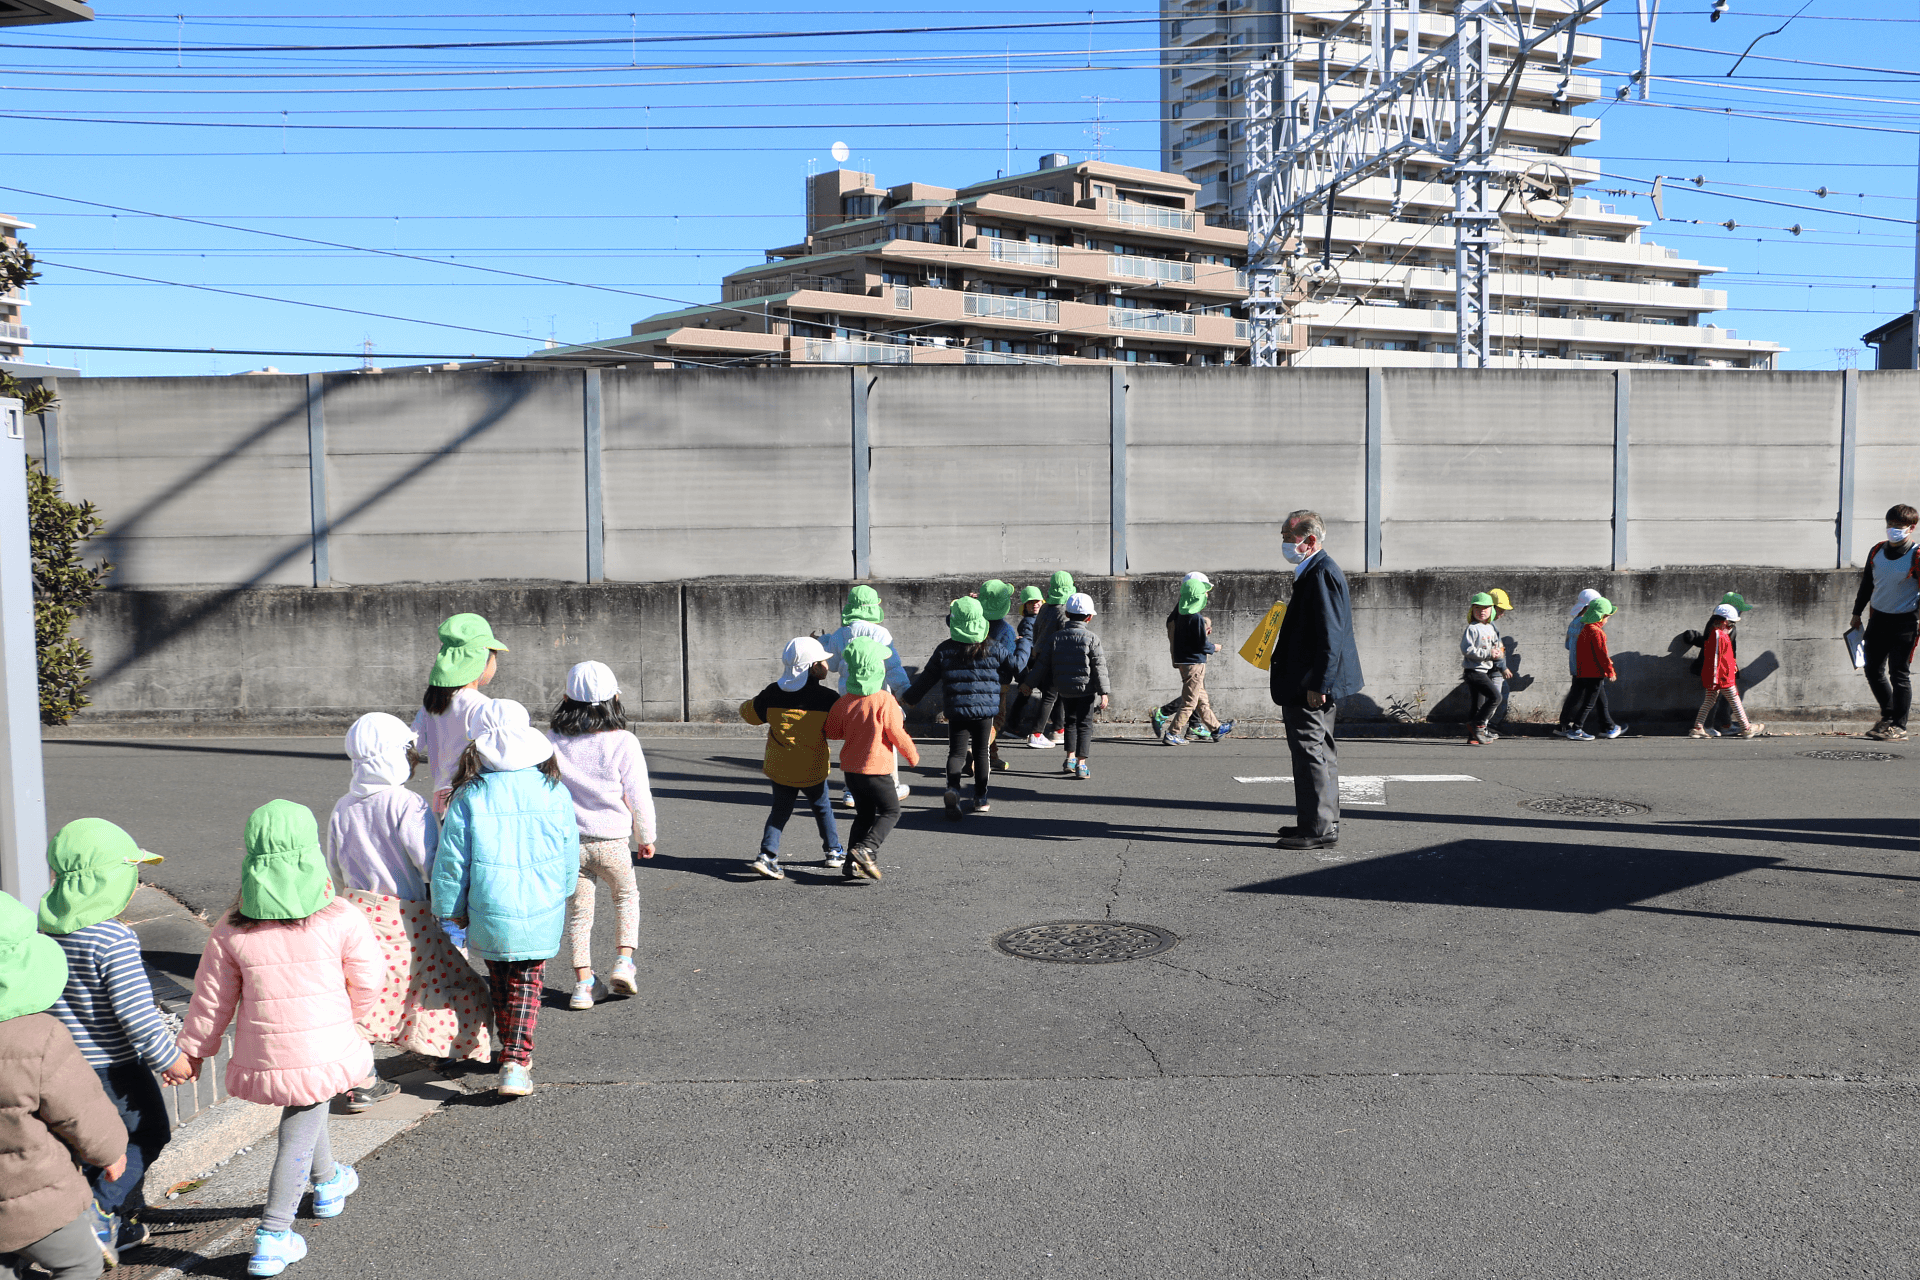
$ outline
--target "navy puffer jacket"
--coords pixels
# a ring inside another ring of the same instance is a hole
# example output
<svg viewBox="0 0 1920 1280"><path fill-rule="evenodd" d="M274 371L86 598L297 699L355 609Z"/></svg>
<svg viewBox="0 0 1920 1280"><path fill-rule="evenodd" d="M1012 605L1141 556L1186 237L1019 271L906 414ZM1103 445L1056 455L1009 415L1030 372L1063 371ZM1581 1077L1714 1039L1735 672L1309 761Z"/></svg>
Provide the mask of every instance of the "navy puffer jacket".
<svg viewBox="0 0 1920 1280"><path fill-rule="evenodd" d="M991 636L977 656L967 657L968 646L950 639L940 643L901 700L909 705L919 702L937 682L942 684L944 712L949 720L990 718L999 714L1002 686L1018 678L1027 656L1025 651L1031 642L1031 620L1023 618L1015 650L1011 651Z"/></svg>

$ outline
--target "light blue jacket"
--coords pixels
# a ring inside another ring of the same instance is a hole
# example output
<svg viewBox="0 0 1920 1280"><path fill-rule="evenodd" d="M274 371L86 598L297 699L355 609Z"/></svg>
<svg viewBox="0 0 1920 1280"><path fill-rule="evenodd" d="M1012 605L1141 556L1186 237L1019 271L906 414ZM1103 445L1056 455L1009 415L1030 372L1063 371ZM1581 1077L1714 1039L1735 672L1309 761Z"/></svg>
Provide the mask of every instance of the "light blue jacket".
<svg viewBox="0 0 1920 1280"><path fill-rule="evenodd" d="M578 827L571 793L561 784L551 782L535 767L487 774L457 791L444 817L432 877L432 906L440 919L468 917L468 950L481 959L502 961L548 959L557 954L563 934L567 902L577 883L580 861Z"/></svg>

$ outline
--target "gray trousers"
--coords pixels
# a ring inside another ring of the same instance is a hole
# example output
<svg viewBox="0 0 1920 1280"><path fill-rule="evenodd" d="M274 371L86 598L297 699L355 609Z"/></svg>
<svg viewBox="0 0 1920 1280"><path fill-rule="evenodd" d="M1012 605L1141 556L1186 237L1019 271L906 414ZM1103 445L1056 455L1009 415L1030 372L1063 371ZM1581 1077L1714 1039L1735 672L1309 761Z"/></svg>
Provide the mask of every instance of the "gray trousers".
<svg viewBox="0 0 1920 1280"><path fill-rule="evenodd" d="M1336 708L1331 702L1316 710L1294 705L1282 706L1283 720L1292 764L1295 793L1296 820L1302 835L1321 836L1337 834L1339 815L1339 772L1334 731Z"/></svg>
<svg viewBox="0 0 1920 1280"><path fill-rule="evenodd" d="M260 1226L263 1231L284 1232L290 1228L310 1178L317 1182L333 1177L334 1167L327 1127L332 1098L314 1104L284 1107L278 1130L278 1146Z"/></svg>
<svg viewBox="0 0 1920 1280"><path fill-rule="evenodd" d="M50 1273L54 1280L89 1280L102 1274L104 1259L87 1214L83 1212L78 1218L52 1233L16 1252L0 1254L0 1275L12 1280L21 1280L30 1275L29 1266L36 1263Z"/></svg>

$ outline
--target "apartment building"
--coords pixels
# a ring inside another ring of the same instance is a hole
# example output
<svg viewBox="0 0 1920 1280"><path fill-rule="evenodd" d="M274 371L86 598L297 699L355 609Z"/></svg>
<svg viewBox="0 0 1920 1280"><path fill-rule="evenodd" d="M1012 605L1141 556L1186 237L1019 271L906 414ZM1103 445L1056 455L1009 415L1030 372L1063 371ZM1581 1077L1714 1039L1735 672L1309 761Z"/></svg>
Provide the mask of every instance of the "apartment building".
<svg viewBox="0 0 1920 1280"><path fill-rule="evenodd" d="M1246 362L1246 323L1236 315L1246 294L1244 231L1212 223L1195 208L1198 186L1183 177L1096 161L1073 164L1065 155L1048 155L1037 170L956 189L914 182L881 188L872 174L838 168L807 179L804 239L766 252L766 262L725 276L720 303L658 314L633 325L630 336L593 345L551 348L529 359L587 365L641 360L689 365L768 364L1144 363L1201 366Z"/></svg>
<svg viewBox="0 0 1920 1280"><path fill-rule="evenodd" d="M24 288L0 291L0 361L22 361L25 355L24 349L30 342L30 332L21 310L30 304ZM0 213L0 259L13 259L21 250L18 231L34 229L33 225Z"/></svg>
<svg viewBox="0 0 1920 1280"><path fill-rule="evenodd" d="M1711 323L1727 305L1726 292L1705 287L1721 269L1642 237L1651 224L1592 198L1577 196L1562 206L1509 198L1503 210L1504 240L1493 279L1492 365L1502 367L1651 364L1770 369L1782 348ZM1324 67L1334 81L1380 47L1397 47L1396 66L1404 67L1452 38L1452 0L1395 0L1377 21L1370 6L1291 3L1282 18L1280 0L1163 0L1162 166L1197 185L1196 208L1211 221L1243 226L1249 196L1245 110L1247 69L1257 60L1291 47L1299 86L1316 84ZM1454 365L1453 195L1433 166L1414 164L1403 174L1368 178L1339 193L1330 226L1317 215L1309 221L1303 248L1334 263L1339 282L1294 313L1306 345L1288 361L1296 366ZM1601 162L1575 154L1601 137L1600 121L1573 113L1602 96L1600 80L1577 72L1601 55L1597 38L1579 35L1536 53L1508 112L1499 156L1503 168L1582 186L1597 180ZM1536 34L1571 11L1565 0L1532 0L1516 9ZM1337 103L1351 102L1371 88L1364 72L1334 96ZM1512 57L1513 42L1494 39L1492 55Z"/></svg>

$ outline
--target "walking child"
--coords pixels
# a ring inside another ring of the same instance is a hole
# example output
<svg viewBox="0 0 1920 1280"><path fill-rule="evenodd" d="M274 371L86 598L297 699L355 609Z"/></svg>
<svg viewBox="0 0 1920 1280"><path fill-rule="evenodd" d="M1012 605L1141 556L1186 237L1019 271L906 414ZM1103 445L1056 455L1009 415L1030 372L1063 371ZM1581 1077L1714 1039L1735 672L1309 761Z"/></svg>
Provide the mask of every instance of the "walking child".
<svg viewBox="0 0 1920 1280"><path fill-rule="evenodd" d="M299 1202L311 1182L315 1218L337 1217L360 1182L355 1168L332 1158L327 1126L331 1100L373 1073L372 1049L355 1024L370 1014L388 974L375 934L360 909L335 898L323 858L317 821L306 806L278 798L257 809L249 818L239 900L212 931L202 955L179 1043L197 1079L205 1060L216 1055L230 1023L235 1035L226 1075L227 1092L247 1101L281 1108L276 1156L247 1274L272 1277L307 1255L306 1241L291 1228Z"/></svg>
<svg viewBox="0 0 1920 1280"><path fill-rule="evenodd" d="M770 880L786 878L778 858L782 832L797 799L804 798L814 816L828 869L844 869L846 860L827 788L831 756L824 731L827 717L839 696L820 682L829 674L827 651L819 640L802 636L789 641L780 656L786 672L738 708L745 722L769 727L762 767L772 786L772 803L757 856L747 864L750 870Z"/></svg>
<svg viewBox="0 0 1920 1280"><path fill-rule="evenodd" d="M1605 634L1606 619L1615 613L1615 607L1603 597L1596 596L1580 615L1581 626L1574 646L1575 664L1574 698L1566 736L1569 740L1592 741L1595 736L1585 731L1585 725L1597 703L1607 727L1606 736L1617 737L1624 730L1612 722L1604 700L1604 684L1617 679Z"/></svg>
<svg viewBox="0 0 1920 1280"><path fill-rule="evenodd" d="M979 600L967 596L951 602L948 618L950 637L938 645L902 700L910 704L918 703L937 683L941 685L949 735L944 801L947 820L958 821L962 817L960 788L971 752L974 776L972 806L974 813L989 812L988 792L990 775L989 740L1003 682L1018 678L1024 664L1016 660L1018 655L991 642L990 629Z"/></svg>
<svg viewBox="0 0 1920 1280"><path fill-rule="evenodd" d="M1733 732L1734 719L1731 704L1725 700L1719 700L1704 719L1705 737L1722 737L1721 729L1723 724L1728 732ZM1699 675L1706 660L1706 641L1714 626L1712 614L1701 631L1687 631L1682 637L1688 647L1702 649L1701 656L1694 659L1689 666L1690 674ZM1739 616L1752 609L1741 593L1729 591L1724 594L1719 604L1731 606ZM1737 665L1738 627L1729 631L1729 638Z"/></svg>
<svg viewBox="0 0 1920 1280"><path fill-rule="evenodd" d="M465 929L469 953L486 962L500 1048L498 1095L515 1098L532 1092L530 1069L546 962L559 952L568 900L576 888L581 862L574 801L563 784L553 743L532 728L526 707L514 700L489 700L477 709L468 729L472 740L463 753L453 779L453 796L442 825L431 885L434 914Z"/></svg>
<svg viewBox="0 0 1920 1280"><path fill-rule="evenodd" d="M487 700L478 690L488 684L497 672L497 654L509 649L495 640L486 620L478 614L455 614L442 623L438 632L440 648L430 673L429 685L411 725L429 764L433 793L432 809L436 818L444 816L451 795L452 777L468 741L467 726L475 710Z"/></svg>
<svg viewBox="0 0 1920 1280"><path fill-rule="evenodd" d="M1702 739L1709 736L1706 726L1708 716L1723 698L1729 704L1735 721L1740 727L1737 735L1744 738L1762 736L1766 725L1750 722L1737 689L1738 666L1733 644L1733 631L1738 623L1738 610L1731 604L1723 603L1717 606L1704 634L1700 678L1705 695L1688 737Z"/></svg>
<svg viewBox="0 0 1920 1280"><path fill-rule="evenodd" d="M1220 651L1220 646L1211 640L1211 619L1202 613L1213 586L1204 573L1192 572L1183 578L1176 607L1167 617L1166 626L1173 665L1181 678L1181 692L1173 702L1155 709L1151 718L1163 744L1173 746L1186 745L1189 720L1196 720L1210 741L1222 741L1232 730L1235 722L1216 719L1204 684L1209 656Z"/></svg>
<svg viewBox="0 0 1920 1280"><path fill-rule="evenodd" d="M841 761L849 792L855 797L857 813L851 833L851 858L842 860L843 875L850 880L861 875L874 882L883 878L876 859L879 849L900 818L901 802L890 773L898 756L904 756L910 765L918 765L917 748L906 731L900 706L885 685L887 651L873 638L855 637L841 654L849 685L827 716L824 731L827 738L842 741Z"/></svg>
<svg viewBox="0 0 1920 1280"><path fill-rule="evenodd" d="M130 835L114 824L95 817L69 822L48 845L47 857L53 883L39 906L38 925L59 946L66 959L67 985L49 1012L62 1021L129 1133L124 1173L110 1181L97 1169L88 1169L103 1252L113 1253L147 1243L151 1233L139 1219L145 1208L144 1173L172 1135L165 1100L154 1074L161 1071L169 1085L186 1081L190 1069L156 1007L136 933L115 917L125 911L138 885L138 866L161 859L140 849Z"/></svg>
<svg viewBox="0 0 1920 1280"><path fill-rule="evenodd" d="M1505 719L1509 692L1509 682L1513 677L1512 651L1505 655L1501 668L1491 673L1492 680L1498 695L1498 701L1488 721L1488 727ZM1497 629L1504 617L1515 610L1508 595L1503 589L1493 588L1486 593L1494 602L1492 622ZM1513 652L1518 652L1515 644Z"/></svg>
<svg viewBox="0 0 1920 1280"><path fill-rule="evenodd" d="M1032 652L1035 656L1049 643L1051 635L1066 622L1066 603L1075 590L1072 574L1063 570L1051 574L1042 607L1036 613ZM1025 679L1024 675L1021 682L1023 690L1030 686L1040 689L1041 701L1036 713L1030 712L1034 730L1029 739L1029 747L1041 749L1063 742L1064 710L1059 700L1043 682Z"/></svg>
<svg viewBox="0 0 1920 1280"><path fill-rule="evenodd" d="M991 579L982 584L977 596L988 625L988 643L1012 655L1016 674L1001 683L996 711L989 729L991 768L996 771L1004 771L1009 767L1000 755L999 736L1005 725L1004 713L1010 689L1016 687L1019 671L1023 671L1030 658L1034 620L1032 614L1024 608L1017 625L1006 620L1013 604L1013 586L999 579Z"/></svg>
<svg viewBox="0 0 1920 1280"><path fill-rule="evenodd" d="M1580 691L1577 646L1580 633L1585 625L1584 614L1589 605L1601 595L1596 589L1585 589L1578 593L1568 615L1565 638L1570 684L1560 711L1555 736L1570 737L1573 731L1572 714ZM1604 720L1610 721L1603 686L1598 702Z"/></svg>
<svg viewBox="0 0 1920 1280"><path fill-rule="evenodd" d="M1506 677L1504 646L1493 622L1497 606L1491 594L1482 592L1471 597L1466 626L1459 644L1463 657L1463 677L1472 699L1468 745L1481 745L1498 737L1489 726L1500 699L1500 692L1494 680Z"/></svg>
<svg viewBox="0 0 1920 1280"><path fill-rule="evenodd" d="M1085 624L1097 612L1089 595L1074 592L1063 604L1065 623L1052 634L1045 649L1037 652L1022 681L1022 694L1030 694L1035 687L1049 690L1065 710L1065 772L1085 781L1089 776L1090 724L1095 711L1107 708L1110 689L1106 663L1099 639Z"/></svg>
<svg viewBox="0 0 1920 1280"><path fill-rule="evenodd" d="M881 645L886 654L885 684L895 694L903 692L909 683L890 632L884 625L884 607L876 589L863 584L857 584L849 589L847 601L843 607L841 627L820 637L820 642L829 654L828 670L841 672L837 688L842 694L848 689L848 678L841 658L845 647L853 638L871 638ZM910 793L909 787L900 783L897 759L890 770L898 798L904 800ZM855 803L850 791L843 791L842 801L850 806Z"/></svg>
<svg viewBox="0 0 1920 1280"><path fill-rule="evenodd" d="M413 732L395 716L376 712L360 717L344 740L353 771L350 789L333 808L326 830L326 865L336 891L366 916L386 962L386 975L371 1012L361 1022L372 1043L386 1044L428 1057L486 1062L492 1054L492 1008L486 984L454 947L433 911L430 890L440 831L427 800L408 788L417 761ZM348 1091L347 1111L361 1112L399 1093L399 1086L370 1074Z"/></svg>
<svg viewBox="0 0 1920 1280"><path fill-rule="evenodd" d="M574 665L568 673L565 697L553 714L548 737L555 749L563 782L574 801L580 842L580 875L568 905L566 929L576 981L569 1003L573 1010L589 1009L607 990L628 996L639 993L633 955L638 939L640 901L634 870L636 859L653 858L657 839L655 810L644 755L637 737L629 731L614 673L603 663L588 661ZM599 983L592 969L591 946L596 878L605 882L614 898L617 957L605 985ZM637 845L637 854L629 856L629 839Z"/></svg>
<svg viewBox="0 0 1920 1280"><path fill-rule="evenodd" d="M94 1227L99 1218L82 1165L98 1171L102 1182L119 1182L126 1170L128 1132L62 1020L49 1012L68 982L68 967L61 946L36 932L34 914L10 894L0 893L0 1118L0 1132L4 1132L6 1181L0 1196L0 1275L21 1279L36 1265L60 1280L86 1280L119 1261L111 1241L100 1241Z"/></svg>

